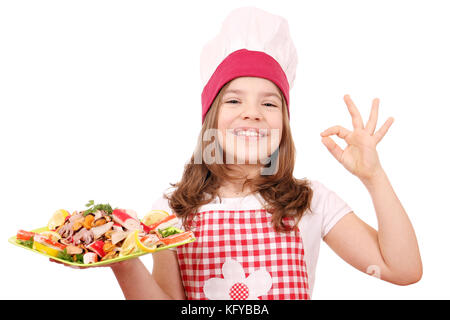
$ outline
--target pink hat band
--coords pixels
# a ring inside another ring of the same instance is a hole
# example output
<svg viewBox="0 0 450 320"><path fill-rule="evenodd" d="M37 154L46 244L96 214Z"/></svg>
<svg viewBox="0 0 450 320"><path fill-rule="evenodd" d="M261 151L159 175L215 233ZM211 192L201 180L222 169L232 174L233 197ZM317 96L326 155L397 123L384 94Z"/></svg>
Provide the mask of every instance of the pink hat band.
<svg viewBox="0 0 450 320"><path fill-rule="evenodd" d="M282 92L286 101L288 113L289 117L289 83L285 73L279 63L271 56L261 51L252 51L245 49L240 49L229 54L218 66L203 89L202 96L202 124L213 101L223 86L228 82L236 78L245 76L265 78L273 82Z"/></svg>

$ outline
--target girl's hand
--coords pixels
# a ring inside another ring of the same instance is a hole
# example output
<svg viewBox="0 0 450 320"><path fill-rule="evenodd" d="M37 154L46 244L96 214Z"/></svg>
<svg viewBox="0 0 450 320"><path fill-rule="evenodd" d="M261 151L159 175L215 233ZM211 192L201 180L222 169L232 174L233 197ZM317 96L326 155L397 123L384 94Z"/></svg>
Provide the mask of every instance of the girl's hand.
<svg viewBox="0 0 450 320"><path fill-rule="evenodd" d="M376 149L376 145L380 142L394 121L392 117L388 118L378 131L374 133L377 123L379 103L378 97L373 100L372 107L369 119L365 127L364 127L362 118L358 110L349 95L345 95L344 100L352 118L353 127L354 131L351 131L338 125L329 128L321 133L323 143L334 157L349 171L363 181L367 181L382 172L382 168L378 156ZM328 136L336 135L346 141L347 147L343 150Z"/></svg>

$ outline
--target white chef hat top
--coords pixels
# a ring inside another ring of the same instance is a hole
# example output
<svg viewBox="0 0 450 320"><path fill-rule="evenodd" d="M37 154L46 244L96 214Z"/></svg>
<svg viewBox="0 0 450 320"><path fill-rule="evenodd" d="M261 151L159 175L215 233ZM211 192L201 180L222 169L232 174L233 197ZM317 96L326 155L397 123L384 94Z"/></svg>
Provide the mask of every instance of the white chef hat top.
<svg viewBox="0 0 450 320"><path fill-rule="evenodd" d="M271 57L277 62L283 71L288 84L288 90L292 88L294 83L298 58L296 49L290 35L289 28L287 20L280 16L272 14L256 7L243 7L232 10L224 21L219 34L211 40L203 47L200 60L200 67L202 86L205 90L202 94L203 112L203 119L210 106L217 92L205 94L206 88L210 87L213 75L218 72L219 65L232 53L242 49L254 51L262 52ZM226 83L220 83L218 89L219 89ZM283 92L285 96L289 94L288 92ZM207 89L211 92L211 88Z"/></svg>

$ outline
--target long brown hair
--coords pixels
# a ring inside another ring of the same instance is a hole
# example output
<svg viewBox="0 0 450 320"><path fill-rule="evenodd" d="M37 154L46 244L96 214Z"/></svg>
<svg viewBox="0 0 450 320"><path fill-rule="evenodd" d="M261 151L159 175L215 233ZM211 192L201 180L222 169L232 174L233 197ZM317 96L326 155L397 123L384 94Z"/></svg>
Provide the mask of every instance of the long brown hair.
<svg viewBox="0 0 450 320"><path fill-rule="evenodd" d="M283 127L279 148L271 155L271 161L276 161L276 169L274 174L260 175L255 178L245 179L243 187L248 184L252 193L259 193L265 201L265 208L272 216L272 225L277 232L287 232L295 230L302 216L310 207L313 192L307 179L294 179L293 174L295 159L295 149L291 133L285 100L280 90L282 99ZM230 83L229 81L220 91L213 102L207 114L203 123L196 149L190 160L185 166L181 181L171 185L176 188L170 195L166 196L172 209L182 219L184 227L188 229L198 209L202 206L212 201L215 197L219 197L218 190L221 185L221 181L229 181L235 179L242 179L242 177L236 177L236 173L225 162L208 164L204 161L196 163L196 159L209 142L201 138L208 129L217 129L219 109L223 94ZM274 164L269 163L263 166L267 167Z"/></svg>

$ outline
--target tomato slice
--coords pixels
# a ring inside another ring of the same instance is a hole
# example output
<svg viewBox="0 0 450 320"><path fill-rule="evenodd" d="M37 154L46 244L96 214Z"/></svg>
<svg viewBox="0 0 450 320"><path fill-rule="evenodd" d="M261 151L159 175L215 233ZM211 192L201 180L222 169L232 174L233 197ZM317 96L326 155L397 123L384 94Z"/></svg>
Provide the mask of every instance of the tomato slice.
<svg viewBox="0 0 450 320"><path fill-rule="evenodd" d="M17 233L16 238L20 240L27 241L33 238L35 234L36 233L26 231L24 230L19 230Z"/></svg>

